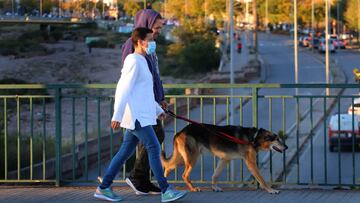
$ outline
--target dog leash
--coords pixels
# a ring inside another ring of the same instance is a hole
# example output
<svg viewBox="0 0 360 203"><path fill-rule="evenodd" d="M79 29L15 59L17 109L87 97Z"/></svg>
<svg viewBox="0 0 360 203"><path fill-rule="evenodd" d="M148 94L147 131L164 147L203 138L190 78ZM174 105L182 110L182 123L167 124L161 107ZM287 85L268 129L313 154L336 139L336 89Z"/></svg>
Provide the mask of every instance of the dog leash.
<svg viewBox="0 0 360 203"><path fill-rule="evenodd" d="M167 109L163 109L167 114L174 118L186 121L191 123L196 124L201 126L210 132L218 136L226 139L232 142L243 145L253 145L253 143L237 138L230 135L226 133L219 131L215 131L211 130L201 123L198 122L181 116L177 115L171 111Z"/></svg>

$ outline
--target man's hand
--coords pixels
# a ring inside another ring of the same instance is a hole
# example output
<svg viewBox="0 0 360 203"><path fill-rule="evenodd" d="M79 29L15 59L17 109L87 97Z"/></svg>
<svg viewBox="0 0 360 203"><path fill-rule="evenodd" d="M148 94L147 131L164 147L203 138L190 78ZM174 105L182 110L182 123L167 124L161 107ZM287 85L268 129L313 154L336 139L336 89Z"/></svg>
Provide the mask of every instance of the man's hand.
<svg viewBox="0 0 360 203"><path fill-rule="evenodd" d="M168 105L169 104L165 101L167 100L163 100L160 104L160 105L163 109L167 109Z"/></svg>
<svg viewBox="0 0 360 203"><path fill-rule="evenodd" d="M116 121L112 121L111 124L112 129L114 130L118 130L120 127L120 122Z"/></svg>
<svg viewBox="0 0 360 203"><path fill-rule="evenodd" d="M163 120L166 118L166 114L165 113L161 113L158 117L158 119Z"/></svg>

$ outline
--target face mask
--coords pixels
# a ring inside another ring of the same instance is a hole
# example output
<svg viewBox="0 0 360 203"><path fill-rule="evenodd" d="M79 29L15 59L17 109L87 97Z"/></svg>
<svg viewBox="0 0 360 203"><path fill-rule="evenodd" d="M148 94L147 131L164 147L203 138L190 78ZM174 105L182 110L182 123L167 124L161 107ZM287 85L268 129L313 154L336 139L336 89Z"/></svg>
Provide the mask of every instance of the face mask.
<svg viewBox="0 0 360 203"><path fill-rule="evenodd" d="M154 41L150 41L149 43L148 41L148 46L145 51L147 51L145 52L149 55L155 53L156 47L156 42Z"/></svg>

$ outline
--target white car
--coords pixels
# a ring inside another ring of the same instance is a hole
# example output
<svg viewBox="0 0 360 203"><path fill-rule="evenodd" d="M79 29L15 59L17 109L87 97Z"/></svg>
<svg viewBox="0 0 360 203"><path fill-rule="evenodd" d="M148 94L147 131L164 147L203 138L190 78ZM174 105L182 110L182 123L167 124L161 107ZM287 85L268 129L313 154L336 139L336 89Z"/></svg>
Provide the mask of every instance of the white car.
<svg viewBox="0 0 360 203"><path fill-rule="evenodd" d="M360 117L360 98L356 98L355 100L354 98L354 113L355 115L359 115ZM348 114L352 114L353 110L352 112L352 105L350 105L348 109Z"/></svg>
<svg viewBox="0 0 360 203"><path fill-rule="evenodd" d="M353 121L352 115L346 114L337 114L332 116L331 115L328 132L329 136L329 149L331 152L338 151L342 151L342 149L347 149L345 148L351 149L353 145L354 143L356 147L360 147L359 142L360 144L360 134L359 121L360 117L356 115L354 115L354 119ZM340 149L339 147L340 144Z"/></svg>
<svg viewBox="0 0 360 203"><path fill-rule="evenodd" d="M321 38L323 39L320 39L319 43L319 47L318 48L319 52L325 53L326 51L326 44L325 39ZM329 40L328 44L328 48L330 52L334 53L335 51L335 47L332 41L333 40Z"/></svg>

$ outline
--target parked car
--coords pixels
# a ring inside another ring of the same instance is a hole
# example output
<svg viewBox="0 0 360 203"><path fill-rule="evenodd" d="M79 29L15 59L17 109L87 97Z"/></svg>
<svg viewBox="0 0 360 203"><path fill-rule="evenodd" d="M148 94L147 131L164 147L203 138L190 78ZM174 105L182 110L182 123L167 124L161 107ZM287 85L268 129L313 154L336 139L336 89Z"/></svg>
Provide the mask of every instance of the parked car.
<svg viewBox="0 0 360 203"><path fill-rule="evenodd" d="M304 47L308 47L310 43L311 39L311 37L307 36L306 35L303 39L302 44Z"/></svg>
<svg viewBox="0 0 360 203"><path fill-rule="evenodd" d="M360 142L360 136L359 121L360 117L356 115L354 115L354 119L352 119L352 115L348 114L334 114L330 119L328 134L329 134L329 150L332 152L336 151L340 151L347 148L352 149L353 141L354 138L355 140L355 147L359 148ZM339 148L339 141L340 142L340 150ZM353 129L353 125L354 127L354 132ZM355 138L352 136L356 136Z"/></svg>
<svg viewBox="0 0 360 203"><path fill-rule="evenodd" d="M340 34L340 39L345 40L347 40L353 38L353 35L349 33L344 33Z"/></svg>
<svg viewBox="0 0 360 203"><path fill-rule="evenodd" d="M356 98L355 100L354 98L354 114L360 116L360 98ZM351 104L348 109L348 114L350 114L350 116L353 112L352 108L353 110L352 104Z"/></svg>
<svg viewBox="0 0 360 203"><path fill-rule="evenodd" d="M326 49L326 42L324 38L323 38L319 40L319 47L318 49L320 53L325 53ZM331 39L328 42L328 48L330 52L334 53L335 51L335 47Z"/></svg>
<svg viewBox="0 0 360 203"><path fill-rule="evenodd" d="M301 33L306 35L310 33L310 29L306 28L304 29L303 30L302 28Z"/></svg>
<svg viewBox="0 0 360 203"><path fill-rule="evenodd" d="M319 41L320 42L318 38L315 38L311 40L309 44L309 48L313 48L312 47L315 49L318 49L319 45Z"/></svg>
<svg viewBox="0 0 360 203"><path fill-rule="evenodd" d="M299 46L303 46L303 37L301 35L298 40L298 44Z"/></svg>
<svg viewBox="0 0 360 203"><path fill-rule="evenodd" d="M333 41L332 39L333 44L336 50L337 49L345 49L346 47L346 42L343 40L334 39Z"/></svg>

